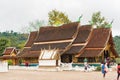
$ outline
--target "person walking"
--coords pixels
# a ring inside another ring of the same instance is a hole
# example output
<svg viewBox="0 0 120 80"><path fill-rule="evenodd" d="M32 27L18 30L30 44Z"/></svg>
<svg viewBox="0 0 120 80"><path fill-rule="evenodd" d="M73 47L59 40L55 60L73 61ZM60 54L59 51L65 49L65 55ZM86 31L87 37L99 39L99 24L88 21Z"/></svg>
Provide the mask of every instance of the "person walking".
<svg viewBox="0 0 120 80"><path fill-rule="evenodd" d="M120 72L120 63L118 63L117 70L117 75L118 73L117 80L119 80Z"/></svg>
<svg viewBox="0 0 120 80"><path fill-rule="evenodd" d="M103 77L104 79L107 72L106 70L107 68L106 69L106 64L104 62L101 68L101 70L103 74Z"/></svg>

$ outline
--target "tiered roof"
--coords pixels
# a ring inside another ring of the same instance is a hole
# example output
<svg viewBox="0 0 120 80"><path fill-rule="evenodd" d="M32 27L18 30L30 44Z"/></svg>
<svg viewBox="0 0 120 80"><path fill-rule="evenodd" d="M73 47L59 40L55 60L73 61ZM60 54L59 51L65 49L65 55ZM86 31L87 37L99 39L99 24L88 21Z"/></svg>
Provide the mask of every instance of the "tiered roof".
<svg viewBox="0 0 120 80"><path fill-rule="evenodd" d="M86 45L90 34L92 29L92 26L90 25L84 25L79 28L77 36L73 42L70 49L69 49L64 53L67 54L76 54L82 50Z"/></svg>
<svg viewBox="0 0 120 80"><path fill-rule="evenodd" d="M32 46L31 51L41 51L41 49L49 49L50 46L51 49L55 49L54 48L62 50L66 48L73 40L75 34L78 27L78 24L80 24L76 22L74 23L66 24L59 27L44 27L40 28L39 34L36 39L33 45Z"/></svg>
<svg viewBox="0 0 120 80"><path fill-rule="evenodd" d="M20 57L31 57L30 50L32 45L33 45L35 39L38 33L38 31L33 31L35 32L31 32L25 45L24 48L20 54L17 55ZM35 56L31 55L33 56L32 57L37 57ZM39 54L38 53L38 55L39 55Z"/></svg>
<svg viewBox="0 0 120 80"><path fill-rule="evenodd" d="M74 23L65 24L61 26L57 27L50 26L46 27L41 27L39 30L39 32L31 32L31 33L22 53L21 57L39 57L40 54L42 49L48 50L49 49L59 49L61 54L73 54L77 56L75 57L94 57L100 55L103 50L104 50L106 45L109 43L111 46L110 48L114 55L117 56L118 56L114 48L114 45L112 37L112 33L110 28L92 28L92 26L90 25L86 25L80 26L78 22L72 22Z"/></svg>
<svg viewBox="0 0 120 80"><path fill-rule="evenodd" d="M114 45L110 43L112 42L112 43L114 42L110 40L113 40L109 38L112 36L111 33L111 29L109 28L97 28L93 30L91 36L90 37L90 41L89 39L88 43L82 52L81 52L76 56L81 57L95 57L99 55L103 52L105 48L108 43L111 44L112 47ZM115 52L116 56L119 56L116 54Z"/></svg>

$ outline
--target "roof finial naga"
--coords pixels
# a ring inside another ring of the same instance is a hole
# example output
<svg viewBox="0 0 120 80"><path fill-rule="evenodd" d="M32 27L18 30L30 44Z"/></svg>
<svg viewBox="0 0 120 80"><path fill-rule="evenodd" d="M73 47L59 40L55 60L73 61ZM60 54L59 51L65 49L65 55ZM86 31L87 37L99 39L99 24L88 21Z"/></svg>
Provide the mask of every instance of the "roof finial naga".
<svg viewBox="0 0 120 80"><path fill-rule="evenodd" d="M81 15L78 20L78 22L81 22L81 17L82 19L83 15Z"/></svg>

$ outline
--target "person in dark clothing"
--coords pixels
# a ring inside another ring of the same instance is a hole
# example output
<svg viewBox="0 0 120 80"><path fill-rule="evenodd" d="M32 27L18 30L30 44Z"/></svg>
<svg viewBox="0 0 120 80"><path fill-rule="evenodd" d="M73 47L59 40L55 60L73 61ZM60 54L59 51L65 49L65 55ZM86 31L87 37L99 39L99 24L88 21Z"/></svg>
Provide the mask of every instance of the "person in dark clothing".
<svg viewBox="0 0 120 80"><path fill-rule="evenodd" d="M29 65L29 64L26 60L25 65L27 68Z"/></svg>
<svg viewBox="0 0 120 80"><path fill-rule="evenodd" d="M110 69L110 58L108 57L106 61L108 69L109 67Z"/></svg>
<svg viewBox="0 0 120 80"><path fill-rule="evenodd" d="M117 75L117 80L119 80L120 72L120 63L118 63L117 69L118 77Z"/></svg>

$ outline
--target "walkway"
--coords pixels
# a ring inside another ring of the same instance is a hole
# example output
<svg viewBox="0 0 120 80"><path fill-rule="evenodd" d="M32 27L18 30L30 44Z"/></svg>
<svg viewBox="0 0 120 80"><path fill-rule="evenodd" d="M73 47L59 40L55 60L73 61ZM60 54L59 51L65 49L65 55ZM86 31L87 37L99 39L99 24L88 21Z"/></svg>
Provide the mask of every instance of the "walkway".
<svg viewBox="0 0 120 80"><path fill-rule="evenodd" d="M59 72L51 71L53 72L46 71L30 70L9 70L8 72L0 73L0 80L116 80L116 75L117 77L116 71L108 72L105 79L103 78L101 72L88 72L72 71L63 71Z"/></svg>

